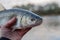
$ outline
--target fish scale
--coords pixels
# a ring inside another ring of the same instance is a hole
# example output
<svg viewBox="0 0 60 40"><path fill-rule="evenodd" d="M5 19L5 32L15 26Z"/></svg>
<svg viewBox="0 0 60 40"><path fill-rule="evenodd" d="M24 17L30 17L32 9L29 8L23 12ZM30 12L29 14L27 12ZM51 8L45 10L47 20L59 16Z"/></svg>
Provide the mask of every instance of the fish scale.
<svg viewBox="0 0 60 40"><path fill-rule="evenodd" d="M13 17L16 17L17 19L16 26L15 24L13 28L14 30L17 29L23 29L29 27L37 26L39 23L39 26L42 22L42 17L41 17L38 15L34 13L27 10L21 9L7 9L9 10L0 11L0 25L3 25ZM33 20L33 21L32 22L32 20Z"/></svg>

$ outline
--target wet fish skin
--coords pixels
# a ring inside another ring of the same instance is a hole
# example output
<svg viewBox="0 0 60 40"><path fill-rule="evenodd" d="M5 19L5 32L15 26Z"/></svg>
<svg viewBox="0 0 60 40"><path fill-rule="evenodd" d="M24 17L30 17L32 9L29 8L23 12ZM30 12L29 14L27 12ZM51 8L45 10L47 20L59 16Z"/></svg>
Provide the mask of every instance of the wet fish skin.
<svg viewBox="0 0 60 40"><path fill-rule="evenodd" d="M34 13L27 10L21 9L7 9L9 10L0 11L0 25L3 25L4 24L8 21L13 17L16 17L17 19L16 25L14 25L13 29L24 29L24 28L36 26L41 24L42 22L42 18L38 15Z"/></svg>

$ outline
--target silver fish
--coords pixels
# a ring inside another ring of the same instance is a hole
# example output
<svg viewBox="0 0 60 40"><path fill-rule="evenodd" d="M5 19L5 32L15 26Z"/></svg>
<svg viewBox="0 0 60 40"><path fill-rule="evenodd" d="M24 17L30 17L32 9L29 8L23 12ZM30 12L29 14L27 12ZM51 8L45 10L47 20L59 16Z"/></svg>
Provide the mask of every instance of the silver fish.
<svg viewBox="0 0 60 40"><path fill-rule="evenodd" d="M17 19L16 26L15 24L13 28L14 30L17 29L22 29L30 27L33 27L41 24L42 22L42 18L38 15L34 13L27 10L21 9L7 9L9 10L0 11L0 25L2 25L6 23L8 21L13 17L16 17Z"/></svg>

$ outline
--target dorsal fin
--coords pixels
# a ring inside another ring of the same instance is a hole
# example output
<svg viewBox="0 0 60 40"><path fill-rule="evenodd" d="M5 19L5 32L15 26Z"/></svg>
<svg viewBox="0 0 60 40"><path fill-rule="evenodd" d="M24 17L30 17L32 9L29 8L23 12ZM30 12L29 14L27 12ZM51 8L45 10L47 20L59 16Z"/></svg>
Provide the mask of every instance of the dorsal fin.
<svg viewBox="0 0 60 40"><path fill-rule="evenodd" d="M6 10L2 4L0 2L0 11Z"/></svg>

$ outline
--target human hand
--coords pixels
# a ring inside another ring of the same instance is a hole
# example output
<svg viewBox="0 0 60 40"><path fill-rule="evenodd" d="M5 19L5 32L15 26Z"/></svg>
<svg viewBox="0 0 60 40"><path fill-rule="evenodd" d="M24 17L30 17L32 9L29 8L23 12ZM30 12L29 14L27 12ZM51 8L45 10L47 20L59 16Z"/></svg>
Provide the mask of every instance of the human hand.
<svg viewBox="0 0 60 40"><path fill-rule="evenodd" d="M17 20L15 16L14 18L13 18L7 22L7 23L2 26L0 26L1 32L0 32L2 37L4 37L8 38L12 40L21 40L21 38L32 28L21 29L13 31L12 30L13 25L15 24Z"/></svg>

